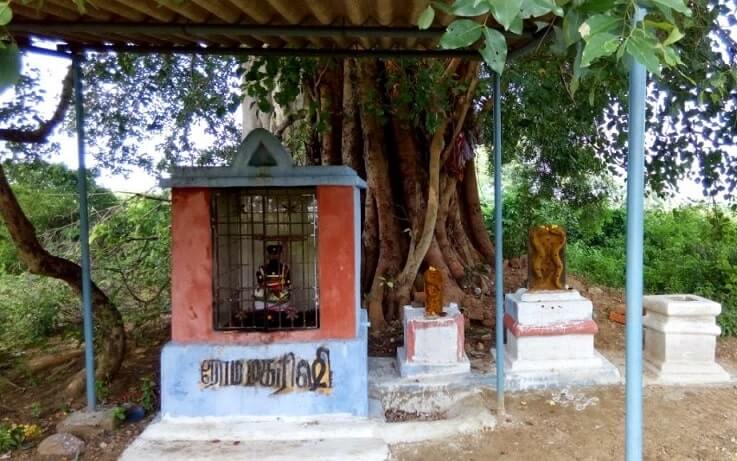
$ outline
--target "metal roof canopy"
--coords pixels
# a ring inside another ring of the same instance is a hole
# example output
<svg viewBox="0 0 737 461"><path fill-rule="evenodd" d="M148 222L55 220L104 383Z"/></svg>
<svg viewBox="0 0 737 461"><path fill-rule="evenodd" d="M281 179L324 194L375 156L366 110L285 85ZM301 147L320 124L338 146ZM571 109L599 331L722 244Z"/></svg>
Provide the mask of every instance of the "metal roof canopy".
<svg viewBox="0 0 737 461"><path fill-rule="evenodd" d="M212 54L245 54L249 52L275 55L279 49L289 56L299 50L306 55L332 54L403 55L418 55L417 51L429 52L430 56L473 56L473 50L438 50L439 39L453 18L438 9L432 27L421 31L416 25L419 15L430 4L429 0L194 0L86 0L84 14L80 12L71 0L46 0L37 6L12 3L14 18L8 29L21 44L29 45L32 37L63 42L69 49L103 51L114 51L122 48L127 52L138 50L152 52L198 52ZM535 21L554 21L553 15L526 20L523 35L507 34L509 50L514 51L524 47L541 36ZM490 17L487 22L490 27L503 29Z"/></svg>

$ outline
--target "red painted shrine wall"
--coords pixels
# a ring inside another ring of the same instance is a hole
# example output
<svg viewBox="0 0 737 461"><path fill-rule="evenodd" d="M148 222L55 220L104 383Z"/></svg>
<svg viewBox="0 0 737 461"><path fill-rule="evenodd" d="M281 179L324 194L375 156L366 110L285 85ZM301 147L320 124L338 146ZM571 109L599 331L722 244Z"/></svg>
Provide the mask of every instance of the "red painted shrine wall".
<svg viewBox="0 0 737 461"><path fill-rule="evenodd" d="M212 294L212 244L210 218L210 193L208 189L173 189L172 194L172 255L171 259L172 303L172 338L176 341L206 341L213 333Z"/></svg>
<svg viewBox="0 0 737 461"><path fill-rule="evenodd" d="M313 330L266 332L215 331L213 323L212 260L212 241L210 215L211 207L210 190L200 188L175 188L172 192L172 340L179 342L250 343L266 343L278 341L306 341L324 339L349 339L356 337L356 300L355 219L354 188L347 186L317 186L318 214L318 253L320 328Z"/></svg>

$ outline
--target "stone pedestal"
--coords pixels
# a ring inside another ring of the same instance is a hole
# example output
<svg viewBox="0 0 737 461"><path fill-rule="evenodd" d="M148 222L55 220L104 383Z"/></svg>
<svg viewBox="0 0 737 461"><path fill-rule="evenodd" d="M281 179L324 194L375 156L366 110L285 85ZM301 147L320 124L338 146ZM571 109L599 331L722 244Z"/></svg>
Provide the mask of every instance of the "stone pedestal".
<svg viewBox="0 0 737 461"><path fill-rule="evenodd" d="M418 308L410 306L404 306L404 346L397 349L397 359L401 376L439 375L470 372L470 364L464 350L464 319L456 304L451 304L443 309L445 316L425 317L425 308Z"/></svg>
<svg viewBox="0 0 737 461"><path fill-rule="evenodd" d="M582 296L576 290L532 291L521 289L506 296L504 321L507 337L505 348L505 368L510 388L519 390L580 384L607 384L620 382L619 371L594 349L594 336L599 330L592 316L593 306L590 300Z"/></svg>
<svg viewBox="0 0 737 461"><path fill-rule="evenodd" d="M647 367L655 373L657 380L663 383L686 384L712 383L729 381L730 375L715 362L716 337L722 332L716 322L716 317L721 311L720 304L695 295L653 295L644 297L643 303L646 313L643 323L645 327L645 343L644 358Z"/></svg>

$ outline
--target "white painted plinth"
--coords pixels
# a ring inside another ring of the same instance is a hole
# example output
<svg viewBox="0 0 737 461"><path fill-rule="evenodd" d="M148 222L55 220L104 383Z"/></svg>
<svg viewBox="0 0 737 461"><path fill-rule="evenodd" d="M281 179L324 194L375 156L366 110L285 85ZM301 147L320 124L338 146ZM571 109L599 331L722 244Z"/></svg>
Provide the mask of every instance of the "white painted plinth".
<svg viewBox="0 0 737 461"><path fill-rule="evenodd" d="M464 317L455 303L444 308L445 316L426 316L424 307L404 306L404 346L397 349L397 358L401 377L414 376L440 375L470 372L470 364L464 350Z"/></svg>
<svg viewBox="0 0 737 461"><path fill-rule="evenodd" d="M505 350L507 357L511 360L510 367L519 369L540 368L549 368L551 363L558 362L557 367L574 368L584 366L600 366L600 361L595 354L593 334L581 335L533 336L516 337L512 334L508 334Z"/></svg>
<svg viewBox="0 0 737 461"><path fill-rule="evenodd" d="M523 390L571 385L615 384L621 381L618 369L594 349L594 337L598 329L592 318L593 307L592 302L574 290L546 291L529 292L524 288L507 295L505 303L505 326L507 334L504 359L507 385L513 390Z"/></svg>
<svg viewBox="0 0 737 461"><path fill-rule="evenodd" d="M522 288L516 292L506 295L505 304L505 313L509 315L522 325L529 325L540 326L572 321L588 320L592 319L593 305L591 301L583 296L576 290L532 291Z"/></svg>
<svg viewBox="0 0 737 461"><path fill-rule="evenodd" d="M651 295L644 297L643 303L646 313L643 323L645 327L645 344L644 357L646 365L656 376L657 381L666 384L693 384L725 382L730 380L730 375L715 360L716 339L722 330L716 323L716 317L721 311L720 304L696 295Z"/></svg>

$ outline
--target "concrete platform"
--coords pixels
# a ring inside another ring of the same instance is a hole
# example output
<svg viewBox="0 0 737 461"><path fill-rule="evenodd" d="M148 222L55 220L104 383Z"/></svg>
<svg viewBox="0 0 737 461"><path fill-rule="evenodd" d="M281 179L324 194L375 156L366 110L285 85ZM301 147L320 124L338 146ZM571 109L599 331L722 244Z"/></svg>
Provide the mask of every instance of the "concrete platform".
<svg viewBox="0 0 737 461"><path fill-rule="evenodd" d="M278 461L342 461L346 460L361 461L387 461L390 455L387 444L382 439L351 439L288 441L261 441L244 443L228 441L170 441L166 442L138 439L128 448L120 459L122 461L187 461L192 460L211 461L219 461L227 459L238 460Z"/></svg>
<svg viewBox="0 0 737 461"><path fill-rule="evenodd" d="M397 361L400 365L400 373L403 377L416 378L423 378L432 376L456 375L470 372L470 363L466 357L462 360L456 362L440 363L432 363L412 362L406 361L406 351L404 347L397 348Z"/></svg>
<svg viewBox="0 0 737 461"><path fill-rule="evenodd" d="M681 381L665 380L661 379L656 369L650 364L643 359L643 386L680 386L715 387L723 387L732 386L737 384L737 370L729 367L722 363L718 363L720 369L724 370L728 375L728 380L720 381L712 380L714 381L700 379L696 376L688 382ZM624 350L605 350L601 353L618 368L622 377L623 384L624 380L626 366Z"/></svg>
<svg viewBox="0 0 737 461"><path fill-rule="evenodd" d="M687 363L683 364L673 363L653 363L645 360L644 365L645 369L653 375L652 380L653 384L672 385L691 385L728 383L736 381L721 365L714 362L710 363L699 364Z"/></svg>
<svg viewBox="0 0 737 461"><path fill-rule="evenodd" d="M428 421L387 422L384 418L384 407L374 401L373 418L334 415L310 418L281 418L259 419L236 417L176 418L155 420L121 456L120 461L177 461L229 459L269 461L297 460L302 461L384 461L389 459L391 445L441 439L493 429L497 423L495 417L477 393L451 401L443 410L447 419Z"/></svg>
<svg viewBox="0 0 737 461"><path fill-rule="evenodd" d="M566 361L516 361L512 363L505 355L505 388L510 391L521 391L591 386L614 385L621 385L624 381L618 368L597 351L594 351L594 358ZM496 356L495 351L492 350L492 358Z"/></svg>

